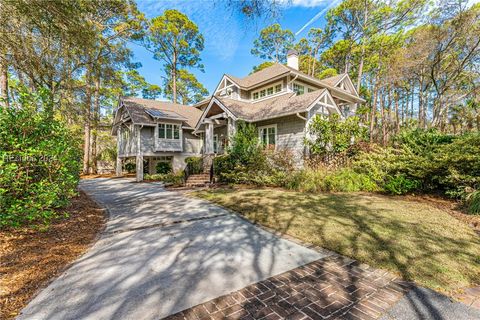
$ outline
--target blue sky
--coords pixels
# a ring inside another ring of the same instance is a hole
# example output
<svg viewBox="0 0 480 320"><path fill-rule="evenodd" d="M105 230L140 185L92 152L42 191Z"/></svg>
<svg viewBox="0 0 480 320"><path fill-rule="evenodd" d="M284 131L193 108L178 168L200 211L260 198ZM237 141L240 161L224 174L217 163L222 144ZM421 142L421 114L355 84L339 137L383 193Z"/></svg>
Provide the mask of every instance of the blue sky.
<svg viewBox="0 0 480 320"><path fill-rule="evenodd" d="M221 0L212 1L202 0L188 0L178 1L168 0L162 1L156 0L141 1L137 3L140 10L149 18L161 15L165 9L176 9L184 13L197 24L205 39L205 48L200 56L205 67L205 72L191 70L197 77L200 82L212 93L224 73L228 73L240 77L246 76L251 71L253 66L265 61L250 55L253 42L258 36L260 29L277 21L283 28L292 30L296 34L304 25L330 5L335 0L287 0L282 11L282 16L276 21L259 21L255 24L245 22L244 18L231 12ZM130 48L134 51L135 59L143 64L139 71L147 81L161 86L162 62L153 59L152 54L139 46L131 44ZM306 35L310 27L321 27L326 23L323 15L297 36L297 40Z"/></svg>

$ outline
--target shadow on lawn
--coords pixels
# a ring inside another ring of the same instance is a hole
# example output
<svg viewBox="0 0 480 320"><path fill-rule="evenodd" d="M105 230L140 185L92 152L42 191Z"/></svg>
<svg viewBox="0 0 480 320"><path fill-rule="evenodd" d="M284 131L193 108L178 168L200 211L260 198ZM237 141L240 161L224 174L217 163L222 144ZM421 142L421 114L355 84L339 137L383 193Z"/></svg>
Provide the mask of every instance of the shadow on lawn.
<svg viewBox="0 0 480 320"><path fill-rule="evenodd" d="M432 214L424 219L412 219L408 216L409 212L397 212L381 201L396 201L384 197L359 194L338 194L318 195L288 192L275 195L275 191L249 190L239 194L232 190L226 190L227 200L219 198L219 202L239 212L255 223L263 224L281 234L287 234L376 266L399 274L403 279L439 290L451 291L459 288L454 286L456 282L471 285L479 284L480 240L470 229L460 224L451 226ZM429 305L428 299L422 299L423 309L427 309L431 318L442 319L441 315L433 305ZM421 314L417 301L411 301L411 306ZM410 210L408 202L404 202L405 208L401 210ZM350 279L351 285L356 285L356 279ZM461 226L461 230L453 230L457 226Z"/></svg>
<svg viewBox="0 0 480 320"><path fill-rule="evenodd" d="M104 235L87 254L82 257L47 289L42 292L25 310L20 319L106 319L140 318L145 319L157 319L179 311L198 303L214 298L228 290L235 290L295 267L318 259L321 255L292 244L239 219L221 208L198 199L185 198L176 193L162 190L158 185L131 183L127 180L99 180L84 180L81 186L95 196L96 200L108 205L110 216Z"/></svg>

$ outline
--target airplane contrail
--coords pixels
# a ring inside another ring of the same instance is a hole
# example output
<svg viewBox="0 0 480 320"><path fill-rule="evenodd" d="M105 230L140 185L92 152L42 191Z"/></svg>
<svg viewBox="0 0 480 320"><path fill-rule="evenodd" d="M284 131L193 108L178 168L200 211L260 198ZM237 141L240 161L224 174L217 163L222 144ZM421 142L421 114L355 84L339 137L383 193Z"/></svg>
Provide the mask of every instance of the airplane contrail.
<svg viewBox="0 0 480 320"><path fill-rule="evenodd" d="M297 36L311 24L317 20L321 17L331 8L341 1L342 0L334 0L325 8L317 14L304 25L300 30L295 33L295 36Z"/></svg>

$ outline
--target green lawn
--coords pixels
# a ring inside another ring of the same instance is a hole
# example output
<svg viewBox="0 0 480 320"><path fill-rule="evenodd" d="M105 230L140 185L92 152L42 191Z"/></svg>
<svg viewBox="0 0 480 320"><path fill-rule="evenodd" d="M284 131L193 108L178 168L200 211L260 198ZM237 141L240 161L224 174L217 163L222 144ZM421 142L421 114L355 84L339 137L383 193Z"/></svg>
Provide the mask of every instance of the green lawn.
<svg viewBox="0 0 480 320"><path fill-rule="evenodd" d="M272 189L216 189L192 193L195 196L203 198L234 210L250 220L303 240L354 258L375 267L390 270L421 285L440 291L451 292L459 288L480 284L480 237L465 224L441 210L426 204L372 194L345 193L341 194L313 194Z"/></svg>

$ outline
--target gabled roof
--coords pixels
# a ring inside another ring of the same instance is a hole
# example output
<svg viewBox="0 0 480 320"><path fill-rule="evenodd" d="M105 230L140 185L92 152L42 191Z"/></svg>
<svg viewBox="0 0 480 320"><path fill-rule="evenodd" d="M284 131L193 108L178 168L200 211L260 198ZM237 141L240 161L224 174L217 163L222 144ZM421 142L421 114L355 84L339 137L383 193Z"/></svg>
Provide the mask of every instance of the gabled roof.
<svg viewBox="0 0 480 320"><path fill-rule="evenodd" d="M124 106L127 110L129 112L132 122L138 124L156 124L155 118L156 119L179 120L185 122L187 126L193 128L198 121L202 113L202 111L191 106L186 106L169 102L138 98L134 97L125 97L120 99L120 107ZM160 112L154 112L154 110L162 111Z"/></svg>
<svg viewBox="0 0 480 320"><path fill-rule="evenodd" d="M315 83L319 86L327 88L335 92L347 95L359 102L365 102L365 100L359 97L358 94L349 92L338 87L336 87L336 84L345 77L349 76L344 73L339 75L327 78L321 80L312 76L306 74L298 70L282 64L276 63L262 70L254 73L244 78L238 78L227 74L228 77L244 90L249 90L264 83L279 77L288 75L289 74L293 74L311 82Z"/></svg>
<svg viewBox="0 0 480 320"><path fill-rule="evenodd" d="M336 86L340 81L346 74L347 73L344 73L334 76L322 79L321 81L331 86Z"/></svg>
<svg viewBox="0 0 480 320"><path fill-rule="evenodd" d="M320 97L325 93L326 89L322 89L316 91L297 96L295 93L290 93L253 103L250 103L228 98L220 97L214 97L218 100L236 117L246 121L253 122L290 115L307 111L308 108Z"/></svg>
<svg viewBox="0 0 480 320"><path fill-rule="evenodd" d="M281 75L285 75L289 73L289 70L283 65L277 63L273 65L262 70L249 75L243 78L239 78L227 74L228 77L243 89L247 89Z"/></svg>

